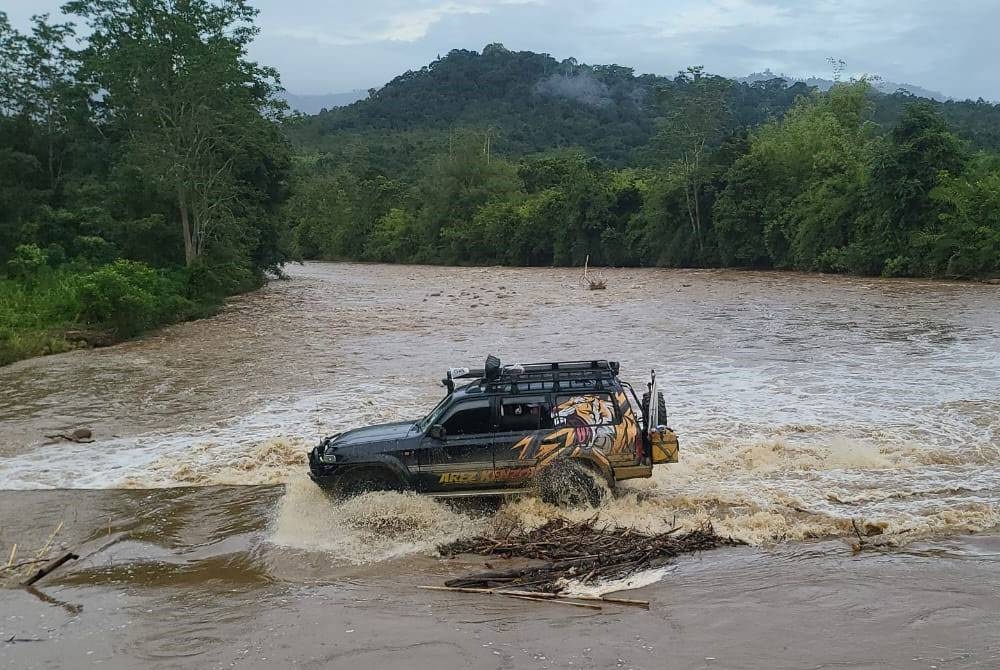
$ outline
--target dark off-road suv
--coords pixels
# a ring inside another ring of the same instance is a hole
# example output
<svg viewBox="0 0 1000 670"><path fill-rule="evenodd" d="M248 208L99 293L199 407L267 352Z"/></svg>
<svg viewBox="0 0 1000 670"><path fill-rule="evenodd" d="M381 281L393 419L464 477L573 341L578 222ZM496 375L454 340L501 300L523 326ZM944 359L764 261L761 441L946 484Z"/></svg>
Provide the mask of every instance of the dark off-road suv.
<svg viewBox="0 0 1000 670"><path fill-rule="evenodd" d="M619 363L602 360L502 366L498 358L490 355L483 370L451 369L443 381L447 396L423 419L361 428L325 438L308 454L312 479L341 496L376 490L413 490L438 497L504 495L536 491L550 502L571 504L599 502L604 492L621 480L651 476L653 464L677 462L678 440L667 425L663 397L656 387L655 372L641 401L629 384L618 379ZM456 387L456 381L473 379Z"/></svg>

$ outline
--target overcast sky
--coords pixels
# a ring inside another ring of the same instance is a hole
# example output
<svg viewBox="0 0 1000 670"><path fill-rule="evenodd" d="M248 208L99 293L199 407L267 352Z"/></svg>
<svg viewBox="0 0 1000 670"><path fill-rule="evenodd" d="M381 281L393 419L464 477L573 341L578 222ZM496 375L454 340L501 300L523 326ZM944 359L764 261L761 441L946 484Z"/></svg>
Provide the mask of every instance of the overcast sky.
<svg viewBox="0 0 1000 670"><path fill-rule="evenodd" d="M338 92L381 85L406 69L416 69L453 48L480 49L490 42L501 42L511 49L547 52L560 59L572 56L585 63L627 65L641 72L668 74L694 63L721 74L739 76L768 68L793 75L831 77L827 57L844 58L850 73L873 73L891 81L915 84L953 96L1000 100L1000 79L995 68L1000 58L1000 0L618 0L250 0L260 11L261 34L251 53L256 59L280 69L286 89L299 94ZM2 6L16 25L24 25L30 13L58 10L59 0L3 0Z"/></svg>

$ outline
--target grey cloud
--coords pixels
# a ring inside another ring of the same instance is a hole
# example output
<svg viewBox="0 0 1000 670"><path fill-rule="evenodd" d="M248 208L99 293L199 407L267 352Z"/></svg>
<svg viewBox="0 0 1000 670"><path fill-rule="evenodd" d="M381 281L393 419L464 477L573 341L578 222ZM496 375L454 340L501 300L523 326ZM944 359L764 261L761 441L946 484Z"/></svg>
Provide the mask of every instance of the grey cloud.
<svg viewBox="0 0 1000 670"><path fill-rule="evenodd" d="M502 42L511 49L547 52L558 58L576 57L580 62L627 65L641 72L668 74L693 63L722 74L738 76L766 68L799 76L828 75L827 56L843 57L850 73L874 73L894 81L909 82L959 97L1000 99L1000 80L991 69L1000 55L994 33L1000 22L1000 3L995 0L880 0L671 0L365 0L252 0L260 9L261 35L252 56L279 68L288 89L302 93L324 93L379 86L406 69L415 69L454 48L480 49L489 42ZM60 2L47 0L7 0L4 4L14 21L24 21L31 12L58 10Z"/></svg>

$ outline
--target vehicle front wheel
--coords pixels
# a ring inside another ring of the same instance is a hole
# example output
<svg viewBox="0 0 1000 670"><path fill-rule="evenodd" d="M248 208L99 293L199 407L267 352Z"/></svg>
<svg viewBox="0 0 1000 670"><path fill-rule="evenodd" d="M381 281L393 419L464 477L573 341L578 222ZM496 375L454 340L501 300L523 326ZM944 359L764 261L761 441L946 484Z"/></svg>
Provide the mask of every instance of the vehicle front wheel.
<svg viewBox="0 0 1000 670"><path fill-rule="evenodd" d="M371 492L394 491L403 491L404 487L397 477L384 469L374 468L360 468L346 472L340 476L333 487L332 492L338 497L344 498L351 497Z"/></svg>
<svg viewBox="0 0 1000 670"><path fill-rule="evenodd" d="M561 507L599 506L610 493L608 485L598 473L583 464L572 461L563 461L547 468L538 476L537 485L539 496L544 502Z"/></svg>

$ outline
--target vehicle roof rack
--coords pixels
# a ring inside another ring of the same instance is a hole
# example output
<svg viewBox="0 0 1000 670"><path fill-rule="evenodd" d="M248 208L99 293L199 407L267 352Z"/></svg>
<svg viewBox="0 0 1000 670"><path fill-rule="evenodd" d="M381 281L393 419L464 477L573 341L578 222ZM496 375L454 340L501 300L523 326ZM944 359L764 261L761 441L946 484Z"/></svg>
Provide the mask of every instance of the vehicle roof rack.
<svg viewBox="0 0 1000 670"><path fill-rule="evenodd" d="M561 382L577 382L594 380L596 388L604 388L602 381L614 379L619 374L620 366L618 362L605 360L571 361L507 365L502 367L498 358L490 356L484 369L459 368L449 369L446 377L442 382L448 389L449 393L454 391L454 379L480 378L480 383L487 388L495 388L500 385L515 384L543 383L550 382L553 390L559 390Z"/></svg>

